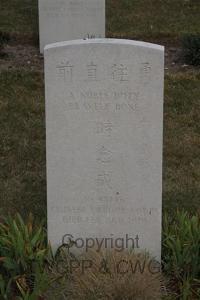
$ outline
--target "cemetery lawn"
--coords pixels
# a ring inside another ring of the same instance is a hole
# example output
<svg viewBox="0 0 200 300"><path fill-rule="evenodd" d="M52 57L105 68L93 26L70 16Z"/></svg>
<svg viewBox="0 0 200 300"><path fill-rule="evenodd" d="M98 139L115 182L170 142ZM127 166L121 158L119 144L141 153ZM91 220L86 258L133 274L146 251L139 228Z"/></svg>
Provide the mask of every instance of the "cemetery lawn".
<svg viewBox="0 0 200 300"><path fill-rule="evenodd" d="M26 70L13 70L7 71L3 70L0 75L0 137L2 145L0 149L0 185L1 203L2 213L19 211L23 216L32 211L36 216L45 217L46 211L46 193L45 130L43 76L42 72L33 72ZM200 93L200 72L195 72L189 71L184 73L180 72L166 75L165 84L165 105L164 128L164 188L163 193L164 207L168 210L173 211L175 207L184 208L190 211L194 211L199 208L200 200L200 155L199 151L200 139L200 125L199 121L200 107L199 97Z"/></svg>
<svg viewBox="0 0 200 300"><path fill-rule="evenodd" d="M0 213L19 212L26 216L29 212L33 212L35 216L44 218L46 211L46 199L45 142L44 100L43 91L43 78L39 72L17 71L4 71L0 73L0 138L1 142L0 153L0 209Z"/></svg>
<svg viewBox="0 0 200 300"><path fill-rule="evenodd" d="M137 1L131 0L109 0L107 3L107 20L108 18L107 26L108 36L138 39L166 38L175 39L179 38L182 34L189 33L200 33L200 2L197 0L189 1L191 0L141 0Z"/></svg>
<svg viewBox="0 0 200 300"><path fill-rule="evenodd" d="M200 33L200 0L142 0L138 1L132 0L107 0L107 37L118 37L138 39L150 38L173 38L175 39L185 33ZM37 9L37 0L33 0L29 1L25 0L1 0L0 19L0 31L24 37L25 34L27 41L27 34L31 37L37 38L38 34Z"/></svg>
<svg viewBox="0 0 200 300"><path fill-rule="evenodd" d="M37 0L25 1L27 0L1 0L0 19L0 32L12 34L10 35L14 37L17 35L20 36L25 36L27 40L28 36L32 37L33 36L37 36L38 28L38 20L37 22L38 14L38 7Z"/></svg>
<svg viewBox="0 0 200 300"><path fill-rule="evenodd" d="M164 117L164 169L163 192L163 205L170 210L176 207L183 208L184 206L187 210L192 211L199 208L200 204L200 128L199 116L200 114L200 103L199 99L200 91L200 72L190 72L189 72L167 75L165 79L165 94Z"/></svg>
<svg viewBox="0 0 200 300"><path fill-rule="evenodd" d="M38 47L35 43L38 37L38 27L37 0L1 0L0 19L0 131L1 146L0 151L0 215L3 213L19 211L23 216L32 211L37 217L44 217L46 213L46 179L44 97L43 63L38 51ZM168 56L166 60L168 69L165 80L164 146L164 167L163 200L164 208L173 211L175 207L184 208L193 212L200 206L200 124L199 120L200 110L200 71L191 67L183 68L179 63L173 64L174 60L169 51L172 44L172 53L178 49L180 37L185 33L200 33L200 0L142 0L138 1L130 0L107 0L107 37L115 37L141 39L145 41L150 41L166 45ZM5 57L3 52L1 57L1 43L8 35L11 39L5 47Z"/></svg>

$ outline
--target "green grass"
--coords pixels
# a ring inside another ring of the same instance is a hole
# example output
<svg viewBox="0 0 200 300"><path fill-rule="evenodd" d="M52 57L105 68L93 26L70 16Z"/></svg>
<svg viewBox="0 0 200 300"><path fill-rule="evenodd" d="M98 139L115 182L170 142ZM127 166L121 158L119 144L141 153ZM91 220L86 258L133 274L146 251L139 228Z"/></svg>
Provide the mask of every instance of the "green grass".
<svg viewBox="0 0 200 300"><path fill-rule="evenodd" d="M0 206L3 212L14 212L18 211L26 216L31 210L36 216L44 216L46 212L46 189L45 166L45 135L44 108L43 85L42 75L38 73L25 72L19 71L7 72L5 71L0 74L0 88L1 92L0 97L0 138L1 142L0 153Z"/></svg>
<svg viewBox="0 0 200 300"><path fill-rule="evenodd" d="M44 216L46 211L45 140L44 102L43 87L43 79L41 73L11 71L7 72L5 71L1 73L0 84L1 93L0 98L0 137L2 145L0 149L0 197L1 207L12 212L18 211L25 215L31 211L40 216ZM176 207L180 208L184 207L188 210L194 210L198 208L200 204L200 125L199 121L200 109L199 94L200 96L200 74L196 73L178 73L175 75L167 75L165 83L165 108L164 131L164 189L163 193L164 207L172 210Z"/></svg>
<svg viewBox="0 0 200 300"><path fill-rule="evenodd" d="M110 36L132 38L148 38L167 37L176 38L185 33L200 33L200 0L106 0L107 8L107 35ZM1 0L0 19L0 31L12 33L35 35L38 35L38 15L37 0Z"/></svg>
<svg viewBox="0 0 200 300"><path fill-rule="evenodd" d="M1 142L0 153L0 214L20 212L25 217L31 212L38 218L43 218L46 214L46 174L44 92L43 74L39 72L16 70L0 71L0 138ZM200 112L200 71L179 72L168 74L165 79L164 145L163 205L165 210L173 213L176 207L190 211L199 210L200 202L200 124L199 120ZM142 39L154 39L159 43L164 37L170 40L179 39L182 34L200 34L200 0L107 0L107 36ZM9 33L13 37L22 37L27 42L38 37L38 23L37 0L1 0L0 17L0 32Z"/></svg>
<svg viewBox="0 0 200 300"><path fill-rule="evenodd" d="M199 99L200 91L200 74L196 74L178 73L179 74L167 76L166 80L165 101L164 147L164 205L168 208L173 208L177 206L181 208L184 207L190 210L199 208L200 202L200 152L199 148L200 142L200 124L199 120L200 110L200 103Z"/></svg>
<svg viewBox="0 0 200 300"><path fill-rule="evenodd" d="M173 213L165 214L163 219L163 239L162 244L163 270L164 272L170 280L169 288L173 289L179 297L176 298L185 300L200 299L200 226L200 215L198 214L191 215L183 211L174 211Z"/></svg>
<svg viewBox="0 0 200 300"><path fill-rule="evenodd" d="M72 253L65 243L58 248L55 254L47 243L46 228L31 215L24 221L19 214L12 216L5 216L0 221L0 300L16 299L20 300L59 299L88 299L92 300L107 299L156 299L160 299L160 282L167 288L168 296L161 298L167 300L200 300L200 220L198 212L193 215L182 210L174 212L169 214L165 213L163 219L162 252L162 276L155 268L155 273L149 269L152 258L142 253L138 254L131 251L119 251L104 249L100 252L93 249L80 255ZM131 268L125 268L126 272L122 274L119 269L120 262L131 262ZM89 266L80 262L92 262ZM75 259L79 264L74 265Z"/></svg>
<svg viewBox="0 0 200 300"><path fill-rule="evenodd" d="M200 0L109 0L107 3L107 29L108 35L113 36L131 38L159 38L164 37L177 38L186 33L200 33Z"/></svg>
<svg viewBox="0 0 200 300"><path fill-rule="evenodd" d="M1 0L0 17L0 31L4 32L8 32L12 34L27 35L37 35L38 31L38 1L36 0Z"/></svg>
<svg viewBox="0 0 200 300"><path fill-rule="evenodd" d="M0 150L0 181L1 207L9 207L10 212L18 210L24 214L32 211L43 216L46 205L45 148L43 79L40 73L25 72L9 70L1 73L0 84L1 93L0 98L0 136L2 143ZM171 209L182 206L190 210L198 208L200 201L200 127L199 123L200 107L199 101L200 87L200 74L196 72L180 72L173 75L167 75L165 83L165 112L164 135L164 181L163 190L164 208ZM112 36L131 38L160 38L167 37L171 39L178 38L184 33L200 33L200 0L108 0L107 5L107 35ZM0 21L0 31L19 35L38 36L37 0L1 0Z"/></svg>
<svg viewBox="0 0 200 300"><path fill-rule="evenodd" d="M23 220L19 214L15 216L9 216L0 221L0 297L1 300L12 300L16 299L21 300L35 300L41 299L40 296L43 290L45 290L48 286L49 281L45 270L46 262L49 256L51 257L51 250L49 246L47 248L47 240L46 231L43 226L43 222L40 224L31 214L27 220Z"/></svg>

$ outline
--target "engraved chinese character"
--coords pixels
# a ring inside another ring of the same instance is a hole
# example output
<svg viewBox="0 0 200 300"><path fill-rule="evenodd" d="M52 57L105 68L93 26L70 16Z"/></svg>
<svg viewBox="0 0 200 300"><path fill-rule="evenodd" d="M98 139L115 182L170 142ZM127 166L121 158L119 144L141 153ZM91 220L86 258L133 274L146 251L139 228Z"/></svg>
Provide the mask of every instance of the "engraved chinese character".
<svg viewBox="0 0 200 300"><path fill-rule="evenodd" d="M88 80L93 81L97 81L97 65L92 62L91 63L87 65L88 79Z"/></svg>
<svg viewBox="0 0 200 300"><path fill-rule="evenodd" d="M112 152L109 150L104 146L103 146L99 148L97 152L97 161L103 163L108 163L112 161Z"/></svg>
<svg viewBox="0 0 200 300"><path fill-rule="evenodd" d="M96 181L97 187L104 187L106 186L110 189L112 189L111 180L111 174L104 172L103 172L99 174L98 173Z"/></svg>
<svg viewBox="0 0 200 300"><path fill-rule="evenodd" d="M144 62L143 64L142 62L141 72L141 76L144 83L148 83L148 82L150 79L151 70L151 66L149 62Z"/></svg>
<svg viewBox="0 0 200 300"><path fill-rule="evenodd" d="M57 66L57 68L58 76L64 80L65 81L72 82L73 78L73 70L74 66L69 62L70 61L64 62L65 61L61 62L61 64Z"/></svg>
<svg viewBox="0 0 200 300"><path fill-rule="evenodd" d="M107 131L109 135L110 135L113 129L113 124L110 122L108 121L104 123L104 127L106 133Z"/></svg>
<svg viewBox="0 0 200 300"><path fill-rule="evenodd" d="M99 134L103 134L105 133L109 135L107 136L110 136L113 129L113 124L109 121L105 121L107 122L97 122L96 124L97 128L96 126L96 132Z"/></svg>
<svg viewBox="0 0 200 300"><path fill-rule="evenodd" d="M127 82L128 80L128 67L123 64L118 64L120 65L114 64L112 67L112 79L115 81L123 83L121 82Z"/></svg>
<svg viewBox="0 0 200 300"><path fill-rule="evenodd" d="M144 73L148 73L147 74L151 71L151 68L150 63L146 62L141 64L143 65L143 68Z"/></svg>

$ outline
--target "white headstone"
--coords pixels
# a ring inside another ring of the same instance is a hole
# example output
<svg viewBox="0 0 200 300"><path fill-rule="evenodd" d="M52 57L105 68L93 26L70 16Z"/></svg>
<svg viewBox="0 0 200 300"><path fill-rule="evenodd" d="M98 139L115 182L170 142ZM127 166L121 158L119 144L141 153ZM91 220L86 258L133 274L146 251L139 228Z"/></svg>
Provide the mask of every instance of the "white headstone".
<svg viewBox="0 0 200 300"><path fill-rule="evenodd" d="M39 0L39 20L40 42L40 52L42 53L45 45L52 43L71 40L89 38L105 38L105 0Z"/></svg>
<svg viewBox="0 0 200 300"><path fill-rule="evenodd" d="M49 45L45 48L46 110L47 158L48 208L48 235L54 249L61 244L63 235L69 234L73 235L73 240L80 238L84 240L91 237L95 239L111 238L116 245L122 244L124 239L124 248L132 246L129 238L135 239L135 248L145 249L160 260L161 248L162 161L163 107L163 90L164 48L158 45L128 40L97 39L85 41L80 40ZM79 239L79 247L83 244Z"/></svg>

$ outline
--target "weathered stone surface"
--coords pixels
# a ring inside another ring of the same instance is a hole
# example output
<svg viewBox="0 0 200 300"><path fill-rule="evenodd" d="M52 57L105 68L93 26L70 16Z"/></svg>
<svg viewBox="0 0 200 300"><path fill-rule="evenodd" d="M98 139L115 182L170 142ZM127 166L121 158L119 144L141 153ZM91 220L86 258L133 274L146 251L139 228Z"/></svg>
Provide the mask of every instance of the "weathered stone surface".
<svg viewBox="0 0 200 300"><path fill-rule="evenodd" d="M135 248L146 249L160 260L161 245L162 162L163 106L163 88L164 48L160 46L136 41L103 39L81 41L81 40L50 45L45 48L46 106L47 152L48 212L48 232L49 238L54 248L61 244L62 238L65 234L72 234L74 239L87 237L100 238L104 237L113 239L129 237L135 239ZM136 246L137 235L139 239Z"/></svg>
<svg viewBox="0 0 200 300"><path fill-rule="evenodd" d="M105 0L39 0L39 18L40 40L40 52L42 53L45 45L52 43L70 40L89 38L94 38L105 37Z"/></svg>

